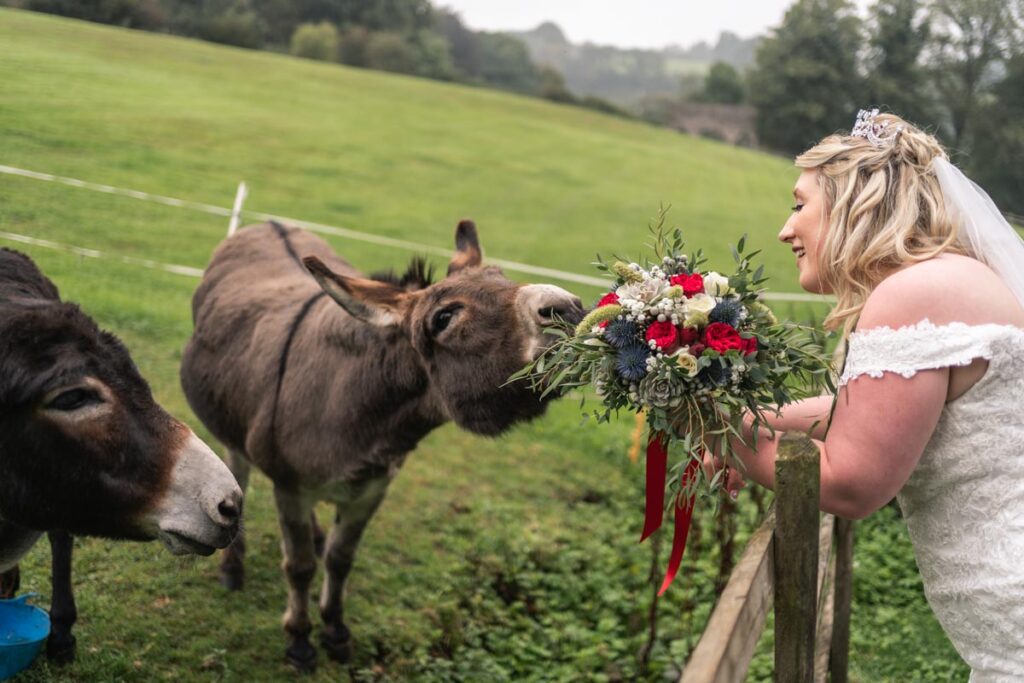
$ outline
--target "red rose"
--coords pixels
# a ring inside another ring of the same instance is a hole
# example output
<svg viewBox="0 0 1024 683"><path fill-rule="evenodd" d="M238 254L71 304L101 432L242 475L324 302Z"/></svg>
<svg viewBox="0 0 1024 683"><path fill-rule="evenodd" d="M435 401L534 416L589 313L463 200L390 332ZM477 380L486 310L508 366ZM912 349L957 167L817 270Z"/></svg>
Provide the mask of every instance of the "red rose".
<svg viewBox="0 0 1024 683"><path fill-rule="evenodd" d="M597 305L598 308L609 305L617 304L619 303L619 299L618 295L614 292L609 292L600 299Z"/></svg>
<svg viewBox="0 0 1024 683"><path fill-rule="evenodd" d="M740 338L739 333L731 326L725 323L716 322L708 325L705 330L704 343L709 347L722 354L732 349L742 350L744 346L744 340Z"/></svg>
<svg viewBox="0 0 1024 683"><path fill-rule="evenodd" d="M758 352L758 346L756 337L750 337L752 338L742 340L743 344L742 351L744 355L747 355Z"/></svg>
<svg viewBox="0 0 1024 683"><path fill-rule="evenodd" d="M704 284L702 276L698 273L688 275L686 274L675 275L670 280L670 284L682 287L685 297L691 297L697 294L704 292Z"/></svg>
<svg viewBox="0 0 1024 683"><path fill-rule="evenodd" d="M695 357L699 357L703 353L706 348L704 344L698 342L691 345L690 344L689 351L690 354Z"/></svg>
<svg viewBox="0 0 1024 683"><path fill-rule="evenodd" d="M645 337L648 342L654 341L660 350L665 353L672 353L678 346L678 331L675 325L667 321L665 322L655 322L647 328Z"/></svg>
<svg viewBox="0 0 1024 683"><path fill-rule="evenodd" d="M700 338L700 334L696 327L679 327L679 342L683 345L690 345L697 341Z"/></svg>

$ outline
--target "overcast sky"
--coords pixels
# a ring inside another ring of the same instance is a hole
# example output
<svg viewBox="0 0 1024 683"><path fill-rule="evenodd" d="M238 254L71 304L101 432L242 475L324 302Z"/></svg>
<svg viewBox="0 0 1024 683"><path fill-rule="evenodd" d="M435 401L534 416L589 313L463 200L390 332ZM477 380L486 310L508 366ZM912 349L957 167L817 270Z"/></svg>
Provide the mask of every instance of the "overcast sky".
<svg viewBox="0 0 1024 683"><path fill-rule="evenodd" d="M555 21L573 43L589 42L627 47L645 47L658 48L676 44L687 47L701 40L713 43L721 31L728 30L747 38L778 25L793 0L610 0L437 0L436 4L449 7L457 11L469 27L481 30L513 30L530 29L547 20ZM854 0L859 7L865 7L870 0Z"/></svg>

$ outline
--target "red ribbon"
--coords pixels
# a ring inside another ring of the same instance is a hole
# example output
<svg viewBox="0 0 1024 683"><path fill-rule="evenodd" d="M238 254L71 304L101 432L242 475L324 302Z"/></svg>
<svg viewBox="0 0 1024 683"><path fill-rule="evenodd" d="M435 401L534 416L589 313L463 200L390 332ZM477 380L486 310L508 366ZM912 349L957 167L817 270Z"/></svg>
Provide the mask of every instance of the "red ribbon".
<svg viewBox="0 0 1024 683"><path fill-rule="evenodd" d="M661 525L664 513L664 496L668 454L666 446L665 434L661 432L653 432L648 443L646 461L645 520L640 542L642 542L658 529Z"/></svg>
<svg viewBox="0 0 1024 683"><path fill-rule="evenodd" d="M668 565L662 585L659 590L659 596L664 593L674 580L682 559L691 522L694 504L694 496L692 495L680 504L675 505L675 524L672 548ZM691 459L688 463L682 476L682 485L684 492L692 479L696 475L699 464L697 460Z"/></svg>
<svg viewBox="0 0 1024 683"><path fill-rule="evenodd" d="M645 540L661 526L664 513L664 497L667 468L667 438L663 432L653 432L650 438L647 449L645 512L645 519L641 542ZM692 518L694 499L691 495L685 502L674 506L675 525L671 552L667 569L659 594L664 593L674 580L680 566ZM691 459L684 470L682 477L682 485L684 492L696 475L699 464L697 460Z"/></svg>

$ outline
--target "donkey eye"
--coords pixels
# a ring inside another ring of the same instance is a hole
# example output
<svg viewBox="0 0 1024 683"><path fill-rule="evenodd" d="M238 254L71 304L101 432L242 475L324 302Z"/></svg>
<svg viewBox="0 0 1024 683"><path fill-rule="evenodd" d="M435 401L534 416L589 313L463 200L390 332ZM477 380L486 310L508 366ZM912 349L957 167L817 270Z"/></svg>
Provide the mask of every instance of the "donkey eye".
<svg viewBox="0 0 1024 683"><path fill-rule="evenodd" d="M96 392L89 389L81 388L75 388L61 393L50 401L46 406L47 409L68 412L77 410L85 406L102 402L102 400Z"/></svg>
<svg viewBox="0 0 1024 683"><path fill-rule="evenodd" d="M432 332L436 335L445 330L449 325L454 316L455 312L462 307L456 306L451 306L437 311L432 318L431 325Z"/></svg>

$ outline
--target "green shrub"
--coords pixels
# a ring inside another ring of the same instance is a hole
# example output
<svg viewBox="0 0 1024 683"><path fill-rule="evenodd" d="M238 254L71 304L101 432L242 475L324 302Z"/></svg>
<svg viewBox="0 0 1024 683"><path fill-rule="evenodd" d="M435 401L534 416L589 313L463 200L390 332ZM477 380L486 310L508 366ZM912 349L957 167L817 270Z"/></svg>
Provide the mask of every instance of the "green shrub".
<svg viewBox="0 0 1024 683"><path fill-rule="evenodd" d="M403 73L417 73L417 50L399 34L388 32L375 32L370 34L366 46L366 66L375 69Z"/></svg>
<svg viewBox="0 0 1024 683"><path fill-rule="evenodd" d="M325 61L335 61L338 54L338 32L334 25L326 21L322 21L316 24L308 23L300 24L295 30L292 36L290 50L293 55L304 58Z"/></svg>

